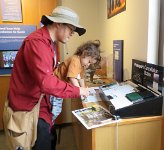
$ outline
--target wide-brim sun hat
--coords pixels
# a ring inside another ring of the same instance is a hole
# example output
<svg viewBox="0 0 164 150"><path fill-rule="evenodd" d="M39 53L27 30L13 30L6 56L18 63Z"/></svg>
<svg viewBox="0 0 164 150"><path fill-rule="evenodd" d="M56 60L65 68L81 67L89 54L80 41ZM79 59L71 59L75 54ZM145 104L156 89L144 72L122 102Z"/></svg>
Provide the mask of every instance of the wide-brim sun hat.
<svg viewBox="0 0 164 150"><path fill-rule="evenodd" d="M67 7L61 6L57 6L59 7L56 7L53 11L51 15L43 15L41 19L41 23L44 25L45 25L49 22L51 21L57 23L64 23L74 25L72 26L76 27L75 32L76 32L80 35L79 36L83 35L86 31L86 29L79 24L79 17L76 12L75 12L71 9Z"/></svg>

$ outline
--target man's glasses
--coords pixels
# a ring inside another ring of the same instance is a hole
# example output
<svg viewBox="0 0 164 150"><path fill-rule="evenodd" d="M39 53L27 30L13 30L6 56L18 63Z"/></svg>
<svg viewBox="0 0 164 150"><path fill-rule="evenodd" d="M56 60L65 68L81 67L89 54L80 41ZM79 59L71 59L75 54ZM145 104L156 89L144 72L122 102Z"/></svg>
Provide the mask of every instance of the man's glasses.
<svg viewBox="0 0 164 150"><path fill-rule="evenodd" d="M71 26L73 25L66 24L66 26L70 29L70 33L73 34L76 28L77 27Z"/></svg>

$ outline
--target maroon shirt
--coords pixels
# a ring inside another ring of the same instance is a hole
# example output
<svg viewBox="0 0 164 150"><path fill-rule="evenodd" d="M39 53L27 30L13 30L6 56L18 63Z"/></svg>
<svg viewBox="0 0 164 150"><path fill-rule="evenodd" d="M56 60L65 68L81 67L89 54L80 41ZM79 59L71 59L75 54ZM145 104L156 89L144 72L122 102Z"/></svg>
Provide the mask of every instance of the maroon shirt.
<svg viewBox="0 0 164 150"><path fill-rule="evenodd" d="M48 31L46 27L43 27L29 35L24 41L20 49L17 54L11 76L8 97L10 106L12 107L14 111L24 110L28 111L32 109L37 103L42 92L43 93L47 94L42 100L40 107L40 112L39 117L43 119L50 124L52 124L52 115L51 111L52 107L49 100L49 95L53 95L57 97L64 98L76 98L80 96L79 92L79 88L72 85L64 82L58 79L57 77L53 76L53 69L56 64L54 64L54 48Z"/></svg>

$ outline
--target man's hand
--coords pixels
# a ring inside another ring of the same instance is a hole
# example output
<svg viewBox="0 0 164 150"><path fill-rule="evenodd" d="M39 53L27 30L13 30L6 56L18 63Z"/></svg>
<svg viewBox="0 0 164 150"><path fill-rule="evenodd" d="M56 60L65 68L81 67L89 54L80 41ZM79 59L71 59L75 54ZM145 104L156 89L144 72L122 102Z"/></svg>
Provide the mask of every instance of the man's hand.
<svg viewBox="0 0 164 150"><path fill-rule="evenodd" d="M80 95L85 97L89 96L89 89L88 88L80 87L79 86L80 90Z"/></svg>

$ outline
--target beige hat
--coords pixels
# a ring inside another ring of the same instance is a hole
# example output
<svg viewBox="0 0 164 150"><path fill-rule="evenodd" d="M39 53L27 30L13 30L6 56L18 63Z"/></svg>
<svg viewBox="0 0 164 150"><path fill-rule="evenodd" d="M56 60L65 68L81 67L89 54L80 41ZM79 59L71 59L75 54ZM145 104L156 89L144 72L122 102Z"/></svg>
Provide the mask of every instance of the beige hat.
<svg viewBox="0 0 164 150"><path fill-rule="evenodd" d="M57 7L53 10L52 14L48 16L49 15L44 15L42 16L41 21L44 25L48 24L48 22L53 21L51 22L61 23L65 23L70 24L76 27L75 32L76 32L80 35L79 36L83 35L86 31L86 29L80 25L79 24L79 17L76 12L75 12L71 9L63 6L59 6Z"/></svg>

